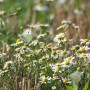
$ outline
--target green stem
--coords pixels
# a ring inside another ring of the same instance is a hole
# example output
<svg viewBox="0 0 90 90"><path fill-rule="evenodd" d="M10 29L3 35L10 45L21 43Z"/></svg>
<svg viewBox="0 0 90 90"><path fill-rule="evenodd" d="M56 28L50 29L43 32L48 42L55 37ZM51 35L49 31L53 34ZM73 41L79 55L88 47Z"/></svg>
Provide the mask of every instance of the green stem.
<svg viewBox="0 0 90 90"><path fill-rule="evenodd" d="M77 84L73 82L73 88L74 90L78 90L78 85Z"/></svg>

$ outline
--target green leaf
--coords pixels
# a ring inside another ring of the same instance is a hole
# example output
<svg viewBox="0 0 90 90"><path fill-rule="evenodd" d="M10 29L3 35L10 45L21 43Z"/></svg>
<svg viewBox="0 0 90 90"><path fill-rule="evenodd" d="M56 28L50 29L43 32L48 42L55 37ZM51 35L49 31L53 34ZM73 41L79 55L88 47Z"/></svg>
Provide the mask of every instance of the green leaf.
<svg viewBox="0 0 90 90"><path fill-rule="evenodd" d="M0 90L3 90L3 88L0 88Z"/></svg>
<svg viewBox="0 0 90 90"><path fill-rule="evenodd" d="M73 90L73 87L71 86L66 86L67 90Z"/></svg>
<svg viewBox="0 0 90 90"><path fill-rule="evenodd" d="M73 90L78 90L78 84L74 82L73 83Z"/></svg>
<svg viewBox="0 0 90 90"><path fill-rule="evenodd" d="M83 89L83 90L87 90L90 82L90 78L85 85Z"/></svg>
<svg viewBox="0 0 90 90"><path fill-rule="evenodd" d="M75 0L75 5L74 3L75 8L78 8L80 4L80 2L83 0Z"/></svg>

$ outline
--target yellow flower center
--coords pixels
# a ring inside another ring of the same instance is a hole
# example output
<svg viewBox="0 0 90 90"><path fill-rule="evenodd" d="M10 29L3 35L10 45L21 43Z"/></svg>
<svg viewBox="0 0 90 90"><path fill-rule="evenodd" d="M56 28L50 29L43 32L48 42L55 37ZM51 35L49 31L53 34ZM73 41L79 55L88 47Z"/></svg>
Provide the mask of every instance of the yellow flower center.
<svg viewBox="0 0 90 90"><path fill-rule="evenodd" d="M30 64L25 64L24 66L26 69L29 65Z"/></svg>
<svg viewBox="0 0 90 90"><path fill-rule="evenodd" d="M16 42L16 44L19 44L20 43L20 39L17 39Z"/></svg>
<svg viewBox="0 0 90 90"><path fill-rule="evenodd" d="M55 65L55 70L58 71L62 69L62 67L58 65L56 67Z"/></svg>
<svg viewBox="0 0 90 90"><path fill-rule="evenodd" d="M84 42L88 42L88 39L84 39Z"/></svg>
<svg viewBox="0 0 90 90"><path fill-rule="evenodd" d="M38 3L37 6L42 7L42 3Z"/></svg>
<svg viewBox="0 0 90 90"><path fill-rule="evenodd" d="M42 80L43 82L47 82L47 78L45 77L43 77Z"/></svg>
<svg viewBox="0 0 90 90"><path fill-rule="evenodd" d="M80 68L80 67L78 67L77 69L79 72Z"/></svg>
<svg viewBox="0 0 90 90"><path fill-rule="evenodd" d="M44 55L42 58L42 60L45 60L46 59Z"/></svg>
<svg viewBox="0 0 90 90"><path fill-rule="evenodd" d="M68 80L66 78L62 81L65 83L67 83Z"/></svg>
<svg viewBox="0 0 90 90"><path fill-rule="evenodd" d="M55 55L56 53L56 51L52 51L52 55Z"/></svg>
<svg viewBox="0 0 90 90"><path fill-rule="evenodd" d="M36 40L34 41L38 43L40 41Z"/></svg>
<svg viewBox="0 0 90 90"><path fill-rule="evenodd" d="M6 63L6 67L10 67L11 65L11 63L7 62Z"/></svg>
<svg viewBox="0 0 90 90"><path fill-rule="evenodd" d="M53 80L57 80L57 78L55 77L53 77Z"/></svg>
<svg viewBox="0 0 90 90"><path fill-rule="evenodd" d="M61 54L64 55L66 54L66 51L62 51Z"/></svg>
<svg viewBox="0 0 90 90"><path fill-rule="evenodd" d="M84 53L80 54L84 57L87 55Z"/></svg>
<svg viewBox="0 0 90 90"><path fill-rule="evenodd" d="M66 65L69 65L70 61L69 63L69 60L67 60L63 63Z"/></svg>
<svg viewBox="0 0 90 90"><path fill-rule="evenodd" d="M21 55L22 55L26 52L21 51L20 54Z"/></svg>
<svg viewBox="0 0 90 90"><path fill-rule="evenodd" d="M84 47L80 47L80 51L85 51L85 48Z"/></svg>
<svg viewBox="0 0 90 90"><path fill-rule="evenodd" d="M61 39L63 37L61 36L57 36L58 39Z"/></svg>
<svg viewBox="0 0 90 90"><path fill-rule="evenodd" d="M26 49L28 47L24 45L24 46L21 47L24 49Z"/></svg>
<svg viewBox="0 0 90 90"><path fill-rule="evenodd" d="M71 57L68 57L67 60L71 60Z"/></svg>

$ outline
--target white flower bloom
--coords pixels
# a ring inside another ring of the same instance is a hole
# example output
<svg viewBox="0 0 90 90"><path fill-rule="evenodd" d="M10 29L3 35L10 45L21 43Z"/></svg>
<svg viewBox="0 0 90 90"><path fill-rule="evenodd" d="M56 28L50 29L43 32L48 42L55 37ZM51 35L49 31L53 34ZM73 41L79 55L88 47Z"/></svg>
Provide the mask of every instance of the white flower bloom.
<svg viewBox="0 0 90 90"><path fill-rule="evenodd" d="M46 34L39 34L41 35L37 36L37 40L38 39L42 38L46 36Z"/></svg>
<svg viewBox="0 0 90 90"><path fill-rule="evenodd" d="M90 47L86 46L85 45L85 50L88 51L90 50Z"/></svg>
<svg viewBox="0 0 90 90"><path fill-rule="evenodd" d="M71 84L72 83L69 78L64 77L66 78L64 78L62 77L63 82L66 83Z"/></svg>
<svg viewBox="0 0 90 90"><path fill-rule="evenodd" d="M90 41L85 43L87 44L85 45L90 46Z"/></svg>
<svg viewBox="0 0 90 90"><path fill-rule="evenodd" d="M14 63L13 61L7 61L4 66L4 69L10 68Z"/></svg>
<svg viewBox="0 0 90 90"><path fill-rule="evenodd" d="M64 20L60 23L65 24L70 24L71 22L72 21Z"/></svg>
<svg viewBox="0 0 90 90"><path fill-rule="evenodd" d="M85 64L88 63L90 63L90 53L86 53L86 55L87 59Z"/></svg>
<svg viewBox="0 0 90 90"><path fill-rule="evenodd" d="M48 76L47 78L45 75L41 76L40 79L41 81L39 82L44 83L48 83L52 78Z"/></svg>
<svg viewBox="0 0 90 90"><path fill-rule="evenodd" d="M85 53L79 53L77 56L77 57L82 58L86 58L87 57Z"/></svg>
<svg viewBox="0 0 90 90"><path fill-rule="evenodd" d="M83 11L79 10L81 9L76 9L75 8L74 13L79 16L83 15Z"/></svg>
<svg viewBox="0 0 90 90"><path fill-rule="evenodd" d="M23 59L20 54L21 53L18 53L14 54L14 56L18 61L22 61Z"/></svg>
<svg viewBox="0 0 90 90"><path fill-rule="evenodd" d="M55 76L54 74L52 79L54 80L58 80L60 78L56 75Z"/></svg>
<svg viewBox="0 0 90 90"><path fill-rule="evenodd" d="M34 7L35 10L40 11L45 11L49 8L45 5L41 5L43 4L39 3Z"/></svg>
<svg viewBox="0 0 90 90"><path fill-rule="evenodd" d="M64 68L68 68L73 65L75 65L74 61L73 63L74 57L68 57L66 58L65 58L63 62L60 64L63 68L64 70Z"/></svg>
<svg viewBox="0 0 90 90"><path fill-rule="evenodd" d="M0 59L1 58L7 54L5 53L1 53L0 55Z"/></svg>
<svg viewBox="0 0 90 90"><path fill-rule="evenodd" d="M39 45L39 40L35 40L31 42L31 45L36 46L38 43Z"/></svg>
<svg viewBox="0 0 90 90"><path fill-rule="evenodd" d="M62 56L67 57L69 54L70 56L70 51L62 50L60 54L60 56L61 56L64 57Z"/></svg>
<svg viewBox="0 0 90 90"><path fill-rule="evenodd" d="M90 42L90 40L86 39L80 39L81 44L85 44L86 42Z"/></svg>
<svg viewBox="0 0 90 90"><path fill-rule="evenodd" d="M0 15L3 15L5 12L6 11L0 11Z"/></svg>
<svg viewBox="0 0 90 90"><path fill-rule="evenodd" d="M56 90L56 86L52 86L52 90Z"/></svg>
<svg viewBox="0 0 90 90"><path fill-rule="evenodd" d="M51 58L57 59L59 56L58 54L52 55L54 54L51 54Z"/></svg>
<svg viewBox="0 0 90 90"><path fill-rule="evenodd" d="M74 23L73 22L72 27L77 30L81 27L78 26Z"/></svg>
<svg viewBox="0 0 90 90"><path fill-rule="evenodd" d="M61 42L59 41L65 37L65 34L64 33L60 33L57 35L56 36L54 39L55 42Z"/></svg>
<svg viewBox="0 0 90 90"><path fill-rule="evenodd" d="M0 70L0 76L1 76L9 70Z"/></svg>
<svg viewBox="0 0 90 90"><path fill-rule="evenodd" d="M50 65L52 69L53 72L61 72L62 70L62 65L61 67L60 63L58 63Z"/></svg>

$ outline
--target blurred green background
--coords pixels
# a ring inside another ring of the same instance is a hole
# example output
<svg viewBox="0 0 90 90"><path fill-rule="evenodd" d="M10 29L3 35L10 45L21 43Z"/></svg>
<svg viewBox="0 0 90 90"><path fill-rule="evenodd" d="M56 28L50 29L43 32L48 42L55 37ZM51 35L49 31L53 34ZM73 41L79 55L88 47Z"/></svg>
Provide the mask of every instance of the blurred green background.
<svg viewBox="0 0 90 90"><path fill-rule="evenodd" d="M22 33L24 29L29 27L29 25L40 24L48 24L51 26L48 28L48 30L53 38L54 34L59 33L56 30L57 27L61 25L62 20L69 20L73 22L74 23L78 24L80 27L80 31L78 31L78 38L90 38L89 33L90 35L90 15L89 17L90 9L90 0L0 0L0 36L1 42L12 43L18 38L18 34ZM71 38L74 36L74 33L71 28L70 28L68 32L67 33L68 37ZM39 30L35 30L38 28L31 29L34 34L39 32ZM43 29L43 32L46 32L47 30L47 29Z"/></svg>

